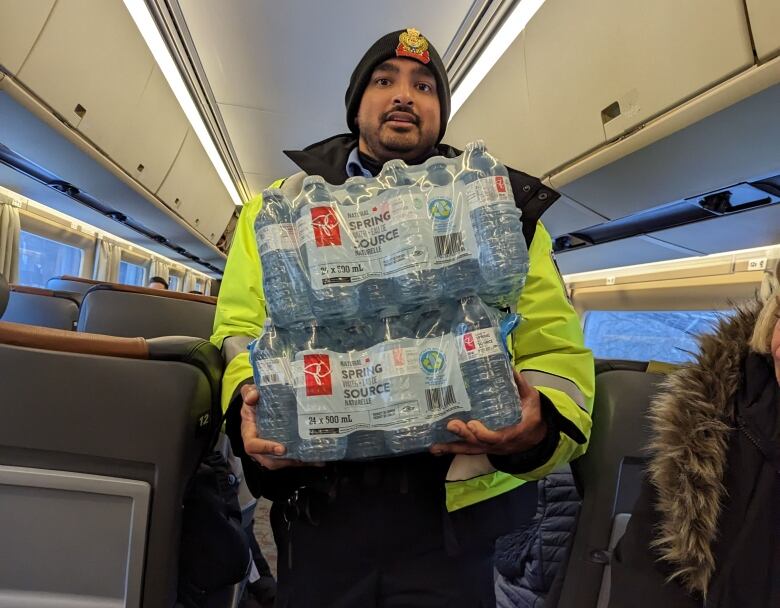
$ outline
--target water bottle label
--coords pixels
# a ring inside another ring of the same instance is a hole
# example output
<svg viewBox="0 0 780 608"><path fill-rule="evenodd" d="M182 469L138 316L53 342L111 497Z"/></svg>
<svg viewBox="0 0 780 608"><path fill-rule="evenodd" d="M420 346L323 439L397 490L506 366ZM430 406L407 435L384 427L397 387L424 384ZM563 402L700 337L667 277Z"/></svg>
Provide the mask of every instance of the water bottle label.
<svg viewBox="0 0 780 608"><path fill-rule="evenodd" d="M292 384L291 371L289 368L289 363L286 359L280 358L270 358L272 359L255 360L255 369L258 381L258 386L266 386L282 384Z"/></svg>
<svg viewBox="0 0 780 608"><path fill-rule="evenodd" d="M465 195L461 187L437 187L424 192L418 184L354 204L334 204L309 208L296 223L298 239L305 248L311 287L317 291L336 285L357 285L367 280L386 279L446 267L468 258L476 259L478 248Z"/></svg>
<svg viewBox="0 0 780 608"><path fill-rule="evenodd" d="M402 207L380 198L361 205L343 205L335 203L328 206L312 207L298 221L296 226L300 241L305 248L311 287L316 291L339 285L358 285L369 279L383 278L382 257L392 254L393 242L400 240L399 223L409 213Z"/></svg>
<svg viewBox="0 0 780 608"><path fill-rule="evenodd" d="M458 355L461 362L469 362L476 359L498 355L506 355L495 329L490 328L467 332L457 337Z"/></svg>
<svg viewBox="0 0 780 608"><path fill-rule="evenodd" d="M423 214L410 192L404 196L381 197L361 202L347 211L348 226L354 247L353 251L355 258L368 268L368 278L373 279L387 278L408 272L416 263L425 263L414 255L415 247L405 236L411 226L417 222Z"/></svg>
<svg viewBox="0 0 780 608"><path fill-rule="evenodd" d="M295 251L297 248L294 224L288 223L272 224L265 226L258 231L257 239L259 248L259 253L261 257L272 251Z"/></svg>
<svg viewBox="0 0 780 608"><path fill-rule="evenodd" d="M451 334L442 338L397 340L378 344L366 350L343 353L319 350L298 352L293 363L293 375L298 407L298 426L300 436L305 439L326 436L342 436L360 430L397 430L410 425L432 423L458 411L469 411L471 407L461 373L455 340Z"/></svg>
<svg viewBox="0 0 780 608"><path fill-rule="evenodd" d="M356 285L366 280L366 268L356 261L348 233L342 224L343 220L338 204L309 207L296 222L296 232L298 241L305 250L308 266L307 270L312 289L319 290L333 286L344 285Z"/></svg>
<svg viewBox="0 0 780 608"><path fill-rule="evenodd" d="M383 350L379 353L383 366L385 377L390 378L414 374L418 372L420 349L416 344L417 340L407 339L403 339L393 342L385 342Z"/></svg>
<svg viewBox="0 0 780 608"><path fill-rule="evenodd" d="M493 205L504 204L509 204L514 206L514 198L508 178L501 176L490 176L492 177L483 178L470 183L466 187L465 195L471 210Z"/></svg>
<svg viewBox="0 0 780 608"><path fill-rule="evenodd" d="M429 217L430 236L426 235L426 242L431 245L435 268L446 267L468 258L476 259L478 249L468 207L461 183L457 183L453 186L435 187L427 192L427 209Z"/></svg>

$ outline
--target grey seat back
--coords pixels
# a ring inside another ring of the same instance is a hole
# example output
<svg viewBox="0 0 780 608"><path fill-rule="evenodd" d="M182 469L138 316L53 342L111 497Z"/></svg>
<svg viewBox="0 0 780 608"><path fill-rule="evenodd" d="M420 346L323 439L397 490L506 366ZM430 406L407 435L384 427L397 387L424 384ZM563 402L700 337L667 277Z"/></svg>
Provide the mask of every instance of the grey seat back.
<svg viewBox="0 0 780 608"><path fill-rule="evenodd" d="M74 330L79 313L80 294L60 292L13 285L11 289L9 300L5 313L0 316L0 320L66 330Z"/></svg>
<svg viewBox="0 0 780 608"><path fill-rule="evenodd" d="M609 577L604 574L610 558L610 552L621 536L639 493L645 462L643 450L649 438L649 426L646 416L651 401L656 394L663 376L645 372L647 363L613 361L606 361L597 365L595 398L591 439L587 453L572 464L573 471L583 494L583 502L557 608L594 608L607 603Z"/></svg>
<svg viewBox="0 0 780 608"><path fill-rule="evenodd" d="M90 289L96 285L101 284L101 282L79 277L67 276L51 277L47 282L46 288L56 291L61 291L75 293L83 295Z"/></svg>
<svg viewBox="0 0 780 608"><path fill-rule="evenodd" d="M194 339L123 340L0 322L0 386L4 387L0 407L0 513L0 606L101 606L154 607L175 605L182 501L186 485L215 434L219 418L218 394L222 363L217 349L205 341Z"/></svg>
<svg viewBox="0 0 780 608"><path fill-rule="evenodd" d="M199 337L207 340L211 335L216 308L215 299L202 296L189 296L189 294L175 294L140 288L121 288L110 285L98 285L90 289L85 295L81 306L78 327L79 331L117 336L147 338L176 335Z"/></svg>

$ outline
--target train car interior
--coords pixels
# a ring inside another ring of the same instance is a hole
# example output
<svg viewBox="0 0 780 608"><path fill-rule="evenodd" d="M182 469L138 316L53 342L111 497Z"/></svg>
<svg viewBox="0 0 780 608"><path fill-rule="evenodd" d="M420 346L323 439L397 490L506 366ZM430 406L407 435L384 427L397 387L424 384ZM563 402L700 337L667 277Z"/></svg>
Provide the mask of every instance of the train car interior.
<svg viewBox="0 0 780 608"><path fill-rule="evenodd" d="M242 209L275 181L300 170L286 153L348 130L344 120L344 92L355 62L377 37L396 29L417 28L439 50L451 84L452 106L444 142L459 150L480 139L500 162L534 176L560 196L541 217L565 289L595 360L596 389L589 451L563 470L573 475L581 499L577 524L544 605L562 608L605 608L610 605L610 560L640 493L650 429L647 414L667 375L696 359L698 339L741 306L776 290L780 243L780 6L776 0L424 0L315 2L310 0L0 0L0 400L0 607L173 607L181 593L182 539L191 524L182 508L191 482L216 444L233 467L241 527L252 531L274 576L277 554L268 521L270 501L252 496L222 431L222 353L211 341L222 283ZM242 544L243 575L214 596L208 606L250 607L247 588L260 576ZM497 607L519 606L501 590Z"/></svg>

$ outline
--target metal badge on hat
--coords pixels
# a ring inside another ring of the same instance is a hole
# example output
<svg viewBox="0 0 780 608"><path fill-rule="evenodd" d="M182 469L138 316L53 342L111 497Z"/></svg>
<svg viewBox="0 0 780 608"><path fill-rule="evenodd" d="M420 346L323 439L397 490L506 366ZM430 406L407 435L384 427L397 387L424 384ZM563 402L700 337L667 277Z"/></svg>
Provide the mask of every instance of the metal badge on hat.
<svg viewBox="0 0 780 608"><path fill-rule="evenodd" d="M399 35L399 43L396 49L396 56L401 56L413 58L425 64L430 63L430 56L428 50L429 45L427 40L419 31L414 28L409 28Z"/></svg>

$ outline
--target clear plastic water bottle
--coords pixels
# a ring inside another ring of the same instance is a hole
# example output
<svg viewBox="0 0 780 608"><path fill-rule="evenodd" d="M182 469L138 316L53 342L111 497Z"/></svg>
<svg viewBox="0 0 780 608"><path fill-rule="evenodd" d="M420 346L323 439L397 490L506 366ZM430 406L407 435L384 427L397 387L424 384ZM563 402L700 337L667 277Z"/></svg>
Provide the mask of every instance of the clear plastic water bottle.
<svg viewBox="0 0 780 608"><path fill-rule="evenodd" d="M527 247L522 230L521 213L515 204L508 173L505 167L488 155L484 143L480 141L467 145L464 157L464 170L458 178L469 192L470 217L477 241L481 279L480 294L493 305L508 306L515 305L525 282L529 263Z"/></svg>
<svg viewBox="0 0 780 608"><path fill-rule="evenodd" d="M396 430L384 431L385 446L393 453L399 453L424 450L433 443L433 427L426 421L420 422L417 418L418 414L414 411L408 414L399 414L398 422L404 426ZM398 307L389 307L380 312L380 323L378 340L384 343L387 348L393 348L393 342L406 338L415 338L414 328L409 321L413 321L413 315L401 315ZM404 376L398 376L391 379L391 389L394 402L405 402L418 400L420 395L415 395L411 390L410 384Z"/></svg>
<svg viewBox="0 0 780 608"><path fill-rule="evenodd" d="M421 303L435 301L441 293L441 282L432 265L433 260L426 258L426 252L429 247L428 240L430 233L429 227L425 225L428 221L424 208L425 203L419 196L415 197L408 188L416 182L411 178L407 165L401 160L392 160L385 163L381 178L389 187L384 196L389 200L402 198L404 205L404 214L406 218L401 227L401 241L407 262L412 262L415 266L396 277L394 283L395 289L394 300L407 307L413 307Z"/></svg>
<svg viewBox="0 0 780 608"><path fill-rule="evenodd" d="M305 361L303 350L307 354L334 356L339 347L338 341L334 338L332 332L321 326L316 319L310 319L303 324L302 328L292 332L294 340L294 361ZM343 459L346 452L347 442L347 436L315 436L307 439L299 438L298 445L298 459L311 462L337 460ZM305 375L311 371L304 369ZM315 374L319 371L315 369Z"/></svg>
<svg viewBox="0 0 780 608"><path fill-rule="evenodd" d="M419 339L433 339L441 341L451 332L454 308L449 302L442 302L438 304L430 304L420 308L415 335ZM457 420L468 421L470 417L468 412L455 412L433 424L433 440L436 444L460 440L459 436L447 431L447 425L450 420ZM440 349L444 345L438 344Z"/></svg>
<svg viewBox="0 0 780 608"><path fill-rule="evenodd" d="M339 263L351 263L351 246L340 216L338 205L324 180L318 176L310 176L304 179L301 194L296 201L297 205L293 211L299 235L300 253L303 267L311 272L309 265L318 252L330 248L335 252L347 255ZM356 317L359 309L359 292L357 286L346 282L323 283L323 289L311 289L312 311L319 322L326 323ZM309 283L313 285L312 276Z"/></svg>
<svg viewBox="0 0 780 608"><path fill-rule="evenodd" d="M470 295L461 299L454 315L452 329L458 343L460 367L471 405L471 418L481 421L489 429L494 430L514 424L520 419L519 393L514 381L511 364L502 344L498 329L495 325L488 308L477 295Z"/></svg>
<svg viewBox="0 0 780 608"><path fill-rule="evenodd" d="M308 354L327 354L331 356L338 349L338 345L329 332L325 331L315 319L310 319L303 324L302 328L292 332L294 340L295 361L302 361L304 356L303 351L316 351ZM347 437L323 437L299 438L297 454L300 460L313 462L320 461L340 460L344 458L347 446Z"/></svg>
<svg viewBox="0 0 780 608"><path fill-rule="evenodd" d="M454 184L454 177L444 159L435 156L424 164L427 172L424 186L428 193L428 211L433 223L433 234L435 253L439 262L436 282L443 285L448 295L457 297L473 289L478 278L478 261L469 256L457 262L443 265L454 256L462 255L465 250L466 240L464 226L460 225L459 218L463 217L458 212L457 206L464 203L457 199Z"/></svg>
<svg viewBox="0 0 780 608"><path fill-rule="evenodd" d="M374 178L351 177L344 184L344 196L343 203L349 208L356 209L361 206L365 208L368 205L375 206L380 203L384 188L380 181ZM375 313L390 304L392 288L388 279L380 278L368 278L359 286L360 296L360 313L362 317ZM384 268L377 267L370 269L376 272L381 272Z"/></svg>
<svg viewBox="0 0 780 608"><path fill-rule="evenodd" d="M350 460L373 458L386 455L383 433L375 430L362 430L354 431L348 435L348 444L345 459ZM373 346L376 329L370 324L359 320L349 324L340 331L342 352L353 353L357 356L363 351Z"/></svg>
<svg viewBox="0 0 780 608"><path fill-rule="evenodd" d="M310 317L312 313L311 308L309 282L303 270L297 248L292 220L292 207L290 203L279 189L270 189L263 192L263 205L254 225L259 254L262 266L262 276L263 290L271 316L279 326L288 328Z"/></svg>
<svg viewBox="0 0 780 608"><path fill-rule="evenodd" d="M263 332L250 346L250 357L253 367L254 379L259 395L259 403L256 409L256 420L259 436L282 443L286 448L285 458L296 458L299 439L296 394L289 375L292 347L287 330L274 326L270 319L266 319Z"/></svg>
<svg viewBox="0 0 780 608"><path fill-rule="evenodd" d="M338 330L341 352L360 351L370 348L373 344L373 338L375 334L375 329L370 322L358 319L352 321Z"/></svg>

